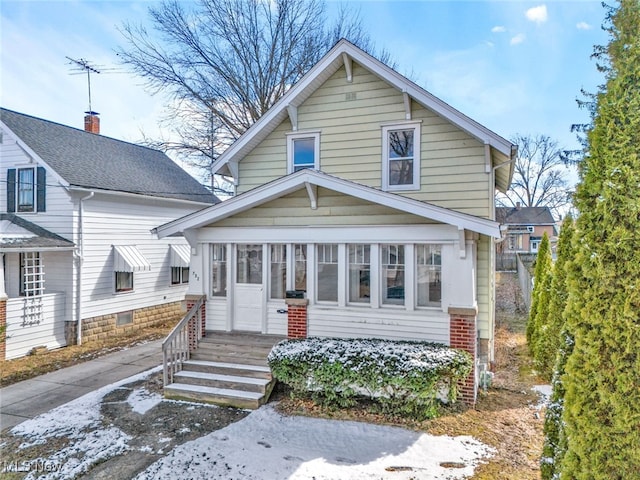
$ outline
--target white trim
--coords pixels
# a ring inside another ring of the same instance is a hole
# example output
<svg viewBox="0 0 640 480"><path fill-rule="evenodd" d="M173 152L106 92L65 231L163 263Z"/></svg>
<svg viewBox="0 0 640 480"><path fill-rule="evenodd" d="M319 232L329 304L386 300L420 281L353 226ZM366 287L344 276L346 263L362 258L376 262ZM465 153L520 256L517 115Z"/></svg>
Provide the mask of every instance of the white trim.
<svg viewBox="0 0 640 480"><path fill-rule="evenodd" d="M441 207L352 182L309 169L304 169L294 174L288 175L256 188L246 193L215 205L198 211L153 229L160 238L182 233L189 229L197 229L211 224L303 188L307 183L328 189L425 218L496 238L501 238L499 226L497 222Z"/></svg>
<svg viewBox="0 0 640 480"><path fill-rule="evenodd" d="M386 191L405 191L420 190L420 183L421 165L420 161L421 153L421 122L403 122L395 124L387 124L382 127L382 189ZM413 129L413 140L412 175L412 184L390 184L390 178L389 139L389 132L397 130L410 130Z"/></svg>
<svg viewBox="0 0 640 480"><path fill-rule="evenodd" d="M312 138L314 142L314 162L313 167L303 167L306 168L312 168L316 170L320 169L320 131L306 131L304 132L286 133L287 141L287 170L289 174L294 172L295 165L294 164L294 144L295 140Z"/></svg>

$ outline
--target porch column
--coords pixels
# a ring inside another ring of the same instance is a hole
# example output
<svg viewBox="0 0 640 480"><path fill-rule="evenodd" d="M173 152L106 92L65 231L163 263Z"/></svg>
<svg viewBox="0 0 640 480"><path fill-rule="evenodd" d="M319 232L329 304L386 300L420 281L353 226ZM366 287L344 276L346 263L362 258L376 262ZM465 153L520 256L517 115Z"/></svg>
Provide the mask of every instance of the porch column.
<svg viewBox="0 0 640 480"><path fill-rule="evenodd" d="M286 298L285 303L287 304L288 316L288 338L307 338L307 311L308 299L300 298Z"/></svg>
<svg viewBox="0 0 640 480"><path fill-rule="evenodd" d="M4 361L6 356L6 333L7 319L6 310L8 298L5 288L4 259L4 253L0 253L0 361Z"/></svg>
<svg viewBox="0 0 640 480"><path fill-rule="evenodd" d="M448 312L450 316L450 347L466 351L472 356L473 366L472 370L465 380L460 382L459 387L460 397L462 401L471 406L475 405L477 397L477 330L476 326L477 314L477 308L459 307L449 307Z"/></svg>

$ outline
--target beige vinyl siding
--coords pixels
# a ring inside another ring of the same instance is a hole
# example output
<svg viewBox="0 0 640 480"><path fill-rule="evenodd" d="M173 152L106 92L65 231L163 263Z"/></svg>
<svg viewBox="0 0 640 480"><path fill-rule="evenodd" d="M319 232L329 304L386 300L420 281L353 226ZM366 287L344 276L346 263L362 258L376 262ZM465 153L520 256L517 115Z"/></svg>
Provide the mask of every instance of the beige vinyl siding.
<svg viewBox="0 0 640 480"><path fill-rule="evenodd" d="M493 273L491 262L491 254L490 249L492 246L491 238L485 236L481 236L477 246L477 284L478 318L477 326L480 331L480 337L486 339L493 338L493 312L492 307L493 303L491 297L492 295L490 283L490 278Z"/></svg>
<svg viewBox="0 0 640 480"><path fill-rule="evenodd" d="M401 212L385 206L371 203L357 198L337 193L327 189L318 188L318 209L312 210L310 206L310 201L305 189L297 191L226 219L216 222L215 227L277 226L342 225L348 226L357 225L415 224L432 223L428 220L414 215Z"/></svg>
<svg viewBox="0 0 640 480"><path fill-rule="evenodd" d="M312 130L321 132L320 151L320 169L326 173L377 188L381 188L382 162L382 124L405 121L403 94L355 63L353 83L346 83L344 68L340 69L320 88L298 108L298 131ZM406 196L463 212L487 218L491 216L489 174L485 173L484 145L480 142L433 112L411 101L412 120L421 122L421 191L401 193ZM293 130L287 119L259 145L239 163L239 178L238 193L242 193L286 174L286 133Z"/></svg>

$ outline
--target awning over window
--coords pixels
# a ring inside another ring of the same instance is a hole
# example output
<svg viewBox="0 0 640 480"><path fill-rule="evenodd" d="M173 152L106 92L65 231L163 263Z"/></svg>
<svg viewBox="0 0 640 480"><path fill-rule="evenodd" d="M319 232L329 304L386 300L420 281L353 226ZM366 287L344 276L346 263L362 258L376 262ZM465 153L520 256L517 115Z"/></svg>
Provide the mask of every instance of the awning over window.
<svg viewBox="0 0 640 480"><path fill-rule="evenodd" d="M190 247L187 245L170 245L171 250L170 267L177 267L188 268L190 264Z"/></svg>
<svg viewBox="0 0 640 480"><path fill-rule="evenodd" d="M113 246L114 252L114 271L119 272L131 272L151 270L151 266L149 263L135 246L120 246Z"/></svg>

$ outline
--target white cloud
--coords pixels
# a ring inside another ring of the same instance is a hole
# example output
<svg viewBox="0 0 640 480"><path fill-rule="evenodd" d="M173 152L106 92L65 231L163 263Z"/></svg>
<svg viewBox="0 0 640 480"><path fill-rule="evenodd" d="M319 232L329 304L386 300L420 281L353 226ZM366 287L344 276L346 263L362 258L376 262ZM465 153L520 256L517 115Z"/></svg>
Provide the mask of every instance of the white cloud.
<svg viewBox="0 0 640 480"><path fill-rule="evenodd" d="M525 34L521 33L518 34L511 38L510 43L512 45L517 45L524 42L525 38L526 38Z"/></svg>
<svg viewBox="0 0 640 480"><path fill-rule="evenodd" d="M548 18L547 12L547 8L545 4L539 6L530 8L526 11L526 15L527 19L538 24L546 22Z"/></svg>
<svg viewBox="0 0 640 480"><path fill-rule="evenodd" d="M503 26L498 25L498 26L493 27L491 30L491 32L496 33L501 33L506 32L506 28Z"/></svg>
<svg viewBox="0 0 640 480"><path fill-rule="evenodd" d="M589 30L593 27L591 25L583 21L577 24L576 27L581 30Z"/></svg>

